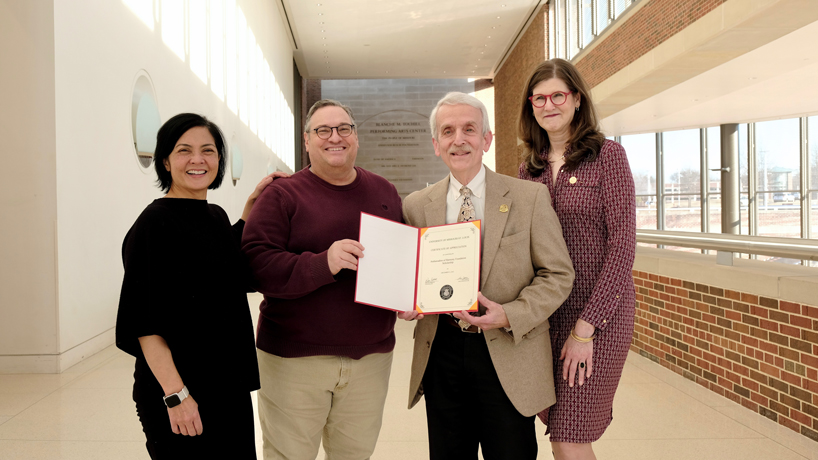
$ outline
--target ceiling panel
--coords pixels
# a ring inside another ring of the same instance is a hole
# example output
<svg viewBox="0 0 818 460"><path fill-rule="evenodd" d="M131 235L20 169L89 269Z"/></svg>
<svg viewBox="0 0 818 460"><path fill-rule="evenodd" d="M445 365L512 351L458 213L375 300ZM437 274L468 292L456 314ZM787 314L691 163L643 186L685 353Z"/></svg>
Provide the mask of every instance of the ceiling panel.
<svg viewBox="0 0 818 460"><path fill-rule="evenodd" d="M297 46L295 57L303 76L310 78L490 78L507 50L542 1L538 0L344 0L282 0Z"/></svg>

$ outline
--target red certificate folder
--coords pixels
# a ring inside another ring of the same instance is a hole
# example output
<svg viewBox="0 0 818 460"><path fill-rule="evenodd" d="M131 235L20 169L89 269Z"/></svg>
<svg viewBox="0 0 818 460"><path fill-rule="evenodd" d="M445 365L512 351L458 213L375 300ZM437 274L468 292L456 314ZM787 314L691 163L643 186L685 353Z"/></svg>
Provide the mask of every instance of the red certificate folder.
<svg viewBox="0 0 818 460"><path fill-rule="evenodd" d="M355 302L396 311L417 311L424 314L448 313L465 310L478 311L477 295L480 271L480 221L475 221L422 228L415 228L362 212L359 241L364 247L364 257L359 259L358 264Z"/></svg>

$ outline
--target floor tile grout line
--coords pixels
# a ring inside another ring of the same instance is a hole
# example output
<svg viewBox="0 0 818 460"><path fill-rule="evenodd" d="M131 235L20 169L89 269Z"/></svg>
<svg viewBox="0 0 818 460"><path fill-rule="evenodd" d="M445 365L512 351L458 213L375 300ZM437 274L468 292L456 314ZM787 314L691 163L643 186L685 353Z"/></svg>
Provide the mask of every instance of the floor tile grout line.
<svg viewBox="0 0 818 460"><path fill-rule="evenodd" d="M760 414L755 413L724 397L726 405L712 406L702 401L697 397L686 392L674 386L668 381L659 376L654 374L634 363L632 364L641 370L651 375L672 387L674 389L681 392L703 404L709 408L712 408L729 419L756 433L763 438L768 440L786 449L796 455L803 457L800 453L781 443L780 441L769 436L752 427L738 419L715 409L721 407L739 407L745 410L747 416L755 416L763 418ZM684 380L684 377L661 365L639 355L634 356L642 359L640 364L648 364L655 369L657 365L668 372L672 372L674 376ZM696 382L688 380L691 383L698 386L702 391L710 391ZM733 438L736 439L759 439L757 438ZM776 426L787 429L782 424ZM792 434L801 435L793 430ZM714 396L721 396L716 393L712 392Z"/></svg>
<svg viewBox="0 0 818 460"><path fill-rule="evenodd" d="M47 393L42 397L37 399L16 414L13 415L7 420L0 425L1 426L17 417L17 416L30 409L35 405L42 401L56 392L62 389L67 385L81 378L85 375L105 364L112 359L116 357L116 353L99 364L86 371L81 373L76 377L58 386L53 390ZM64 372L56 375L66 374ZM104 349L97 353L100 353L106 349ZM35 376L40 374L31 374ZM90 357L86 359L92 358Z"/></svg>

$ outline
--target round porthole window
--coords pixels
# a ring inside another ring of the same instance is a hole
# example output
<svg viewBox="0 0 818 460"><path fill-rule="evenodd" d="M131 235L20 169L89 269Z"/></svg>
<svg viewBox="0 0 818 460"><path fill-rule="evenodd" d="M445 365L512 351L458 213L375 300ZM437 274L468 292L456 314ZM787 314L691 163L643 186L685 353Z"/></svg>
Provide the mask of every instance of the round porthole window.
<svg viewBox="0 0 818 460"><path fill-rule="evenodd" d="M146 169L150 167L156 147L156 137L161 124L154 88L151 79L145 71L141 70L137 75L134 81L131 105L131 117L132 139L137 160L141 167Z"/></svg>

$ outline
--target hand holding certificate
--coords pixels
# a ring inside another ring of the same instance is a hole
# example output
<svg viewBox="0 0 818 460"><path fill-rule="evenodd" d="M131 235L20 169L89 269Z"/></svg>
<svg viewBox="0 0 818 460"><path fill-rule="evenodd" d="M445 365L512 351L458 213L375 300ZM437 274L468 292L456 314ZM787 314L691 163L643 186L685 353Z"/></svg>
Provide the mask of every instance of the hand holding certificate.
<svg viewBox="0 0 818 460"><path fill-rule="evenodd" d="M355 302L398 311L416 311L423 314L446 313L465 310L478 311L477 295L480 270L480 221L474 221L419 229L361 213L360 243L366 248L364 258L359 259Z"/></svg>

